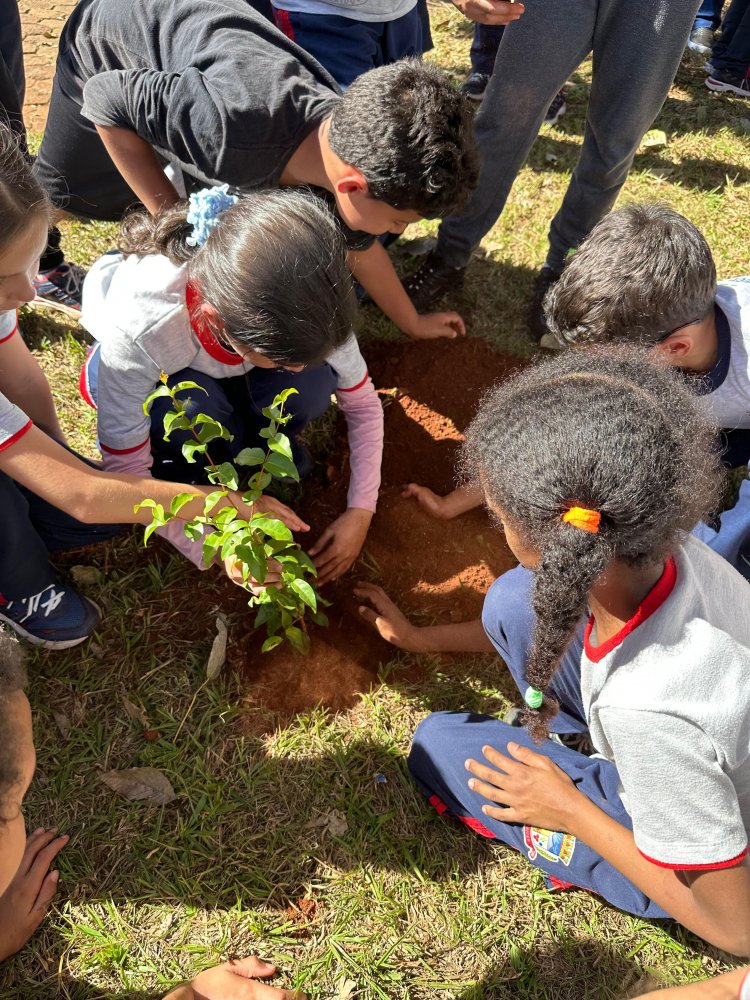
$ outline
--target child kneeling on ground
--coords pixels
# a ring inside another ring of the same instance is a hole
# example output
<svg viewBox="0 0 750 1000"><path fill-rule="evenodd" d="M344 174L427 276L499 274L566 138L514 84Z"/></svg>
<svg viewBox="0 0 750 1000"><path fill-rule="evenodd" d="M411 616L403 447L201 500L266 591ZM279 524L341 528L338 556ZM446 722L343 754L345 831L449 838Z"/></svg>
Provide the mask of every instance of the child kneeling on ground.
<svg viewBox="0 0 750 1000"><path fill-rule="evenodd" d="M50 203L32 175L17 139L6 127L0 126L0 363L0 499L6 528L0 552L0 618L30 643L48 648L64 649L83 642L100 623L100 610L92 601L59 582L50 563L50 553L76 548L111 538L125 522L150 522L148 511L134 512L134 506L148 495L167 508L179 493L192 492L198 495L180 511L179 518L189 519L201 513L209 488L176 483L158 483L118 472L106 472L75 455L66 445L49 385L38 363L19 333L17 309L35 297L33 281L46 240L51 213ZM288 507L270 498L262 498L262 510L282 519L294 531L308 528ZM239 494L233 494L232 502L252 516Z"/></svg>
<svg viewBox="0 0 750 1000"><path fill-rule="evenodd" d="M486 716L460 713L431 714L416 731L409 761L412 774L437 811L456 816L479 834L523 850L554 889L575 885L594 891L619 908L646 918L673 918L713 944L735 954L750 955L750 865L747 858L750 809L750 586L720 557L688 532L716 502L721 476L712 429L705 425L695 396L674 373L631 348L566 352L512 377L487 396L467 434L465 461L521 565L495 581L486 598L481 622L416 629L379 590L359 588L378 608L365 613L382 634L409 649L498 651L527 702L520 719L528 732ZM590 757L566 744L587 730L597 754ZM549 731L563 735L560 742L545 739Z"/></svg>
<svg viewBox="0 0 750 1000"><path fill-rule="evenodd" d="M311 458L297 438L305 426L328 409L333 393L347 421L351 459L351 475L347 507L325 530L310 550L322 584L345 573L360 553L375 509L379 486L383 431L382 409L351 327L353 299L342 238L333 218L318 199L298 191L271 191L238 197L221 187L198 192L186 203L159 211L155 217L143 212L127 216L121 231L122 254L107 254L94 264L85 282L82 323L99 342L88 358L80 381L85 398L98 408L98 434L106 468L162 478L207 482L206 459L189 464L181 452L190 432L176 431L164 442L164 417L172 405L169 399L157 399L146 417L142 404L166 372L170 385L189 379L206 392L188 391L190 413L204 413L228 428L233 440L212 442L209 451L215 464L231 461L242 449L266 444L259 433L268 422L262 412L284 388L298 389L285 406L292 418L285 429L292 441L293 458L302 476L312 467ZM197 565L202 567L202 544L187 539L180 524L170 524L158 530Z"/></svg>

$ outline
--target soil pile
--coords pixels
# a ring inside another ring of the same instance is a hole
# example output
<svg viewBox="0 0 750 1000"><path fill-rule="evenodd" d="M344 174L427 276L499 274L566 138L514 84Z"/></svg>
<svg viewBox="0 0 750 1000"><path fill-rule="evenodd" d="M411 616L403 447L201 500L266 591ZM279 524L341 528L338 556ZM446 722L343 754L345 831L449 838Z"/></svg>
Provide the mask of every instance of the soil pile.
<svg viewBox="0 0 750 1000"><path fill-rule="evenodd" d="M484 593L495 578L515 563L501 536L481 508L450 522L434 520L420 510L415 501L400 496L405 483L416 481L442 494L455 487L456 456L465 430L484 391L519 363L497 353L482 340L464 340L376 345L366 351L370 372L384 402L385 434L382 493L362 558L349 575L326 590L330 628L312 630L312 649L304 659L286 648L262 655L258 636L233 636L229 663L241 669L248 683L247 704L262 705L279 722L320 703L336 711L351 706L362 692L378 682L378 671L397 654L360 618L351 588L358 578L379 583L411 618L423 625L472 620L480 615ZM311 539L345 507L348 469L343 425L322 481L307 487L298 511L312 524ZM402 677L415 680L419 668L406 662Z"/></svg>

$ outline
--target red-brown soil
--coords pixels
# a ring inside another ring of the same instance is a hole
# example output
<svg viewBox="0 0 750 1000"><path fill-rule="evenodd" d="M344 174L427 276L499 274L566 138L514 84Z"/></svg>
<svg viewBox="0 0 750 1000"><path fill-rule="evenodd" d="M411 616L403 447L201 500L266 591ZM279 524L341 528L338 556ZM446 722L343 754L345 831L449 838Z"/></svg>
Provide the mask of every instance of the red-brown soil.
<svg viewBox="0 0 750 1000"><path fill-rule="evenodd" d="M479 616L485 591L496 577L515 562L502 538L481 509L449 522L434 520L421 511L414 500L401 498L402 487L411 480L421 483L442 494L455 486L455 462L462 432L474 414L483 391L518 363L495 352L482 340L377 345L367 351L368 365L385 404L385 444L381 498L362 558L349 575L325 591L331 601L328 629L313 629L311 652L303 659L286 648L261 655L258 637L231 636L230 664L241 669L248 683L247 705L262 706L279 721L318 704L341 711L377 682L380 668L396 654L361 618L351 589L356 579L371 579L383 586L404 610L423 624L467 621ZM312 524L311 538L343 508L348 474L342 428L341 446L329 458L328 483L307 488L299 510ZM418 667L408 664L398 670L403 679L417 679Z"/></svg>

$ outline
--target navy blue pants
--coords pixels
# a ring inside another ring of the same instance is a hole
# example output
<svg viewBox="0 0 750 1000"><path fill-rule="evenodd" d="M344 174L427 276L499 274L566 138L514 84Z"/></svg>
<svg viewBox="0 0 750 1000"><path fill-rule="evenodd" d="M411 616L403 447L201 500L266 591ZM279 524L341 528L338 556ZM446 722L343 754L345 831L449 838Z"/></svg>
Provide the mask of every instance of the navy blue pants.
<svg viewBox="0 0 750 1000"><path fill-rule="evenodd" d="M232 460L245 447L265 447L265 442L258 432L269 423L260 411L270 405L277 394L288 388L296 388L299 392L287 400L285 411L293 416L283 429L292 442L293 456L298 467L304 466L303 454L294 439L310 421L322 415L329 407L336 384L336 375L328 364L293 373L282 370L255 368L245 375L222 379L215 379L201 372L189 368L171 375L169 385L188 380L196 382L207 390L207 394L194 390L183 393L192 400L188 412L206 414L224 425L234 437L232 441L216 440L209 445L210 456L216 464ZM193 437L187 432L174 432L167 443L163 439L163 419L172 409L169 399L161 398L155 401L151 410L151 438L154 461L151 474L156 478L185 482L206 482L205 465L207 460L199 458L196 464L187 463L182 454L182 444Z"/></svg>
<svg viewBox="0 0 750 1000"><path fill-rule="evenodd" d="M492 76L496 56L506 25L485 25L475 22L470 54L471 68L473 72L485 75Z"/></svg>
<svg viewBox="0 0 750 1000"><path fill-rule="evenodd" d="M715 31L719 28L724 0L703 0L695 18L693 29L706 28Z"/></svg>
<svg viewBox="0 0 750 1000"><path fill-rule="evenodd" d="M468 757L483 762L482 746L488 745L506 754L508 741L529 747L549 757L572 778L579 790L623 826L631 830L632 823L619 795L619 776L613 763L589 757L548 740L539 748L529 738L525 729L514 728L492 717L465 713L439 712L429 716L417 727L408 761L409 770L435 810L455 817L481 836L497 840L526 854L530 861L544 872L545 882L551 890L576 886L592 891L620 909L642 917L665 919L668 915L592 849L569 834L519 824L505 823L482 814L481 808L488 801L468 787L469 774L464 765ZM521 692L527 687L524 675L535 620L530 602L531 573L518 566L495 581L486 597L483 610L483 624L493 644L508 667ZM548 690L560 700L561 711L550 727L557 732L580 732L586 730L580 687L580 662L583 638L583 621Z"/></svg>
<svg viewBox="0 0 750 1000"><path fill-rule="evenodd" d="M299 390L287 400L284 410L292 418L283 428L290 439L294 458L298 468L303 464L303 453L294 439L307 424L327 410L336 387L336 375L328 363L293 373L279 369L254 368L246 374L220 379L190 368L174 373L167 381L171 387L182 381L193 381L207 391L189 390L179 395L190 400L187 410L191 415L204 414L224 425L232 435L232 441L216 440L209 445L211 459L217 464L232 460L244 447L267 447L259 432L269 424L262 414L262 409L271 405L275 396L287 388ZM205 467L209 460L197 454L195 463L188 463L182 454L182 444L193 438L189 432L175 431L166 443L163 438L164 416L173 410L170 399L162 397L154 401L151 408L152 475L156 478L176 482L207 483ZM85 378L89 402L97 405L100 345L96 344L89 352L85 364Z"/></svg>
<svg viewBox="0 0 750 1000"><path fill-rule="evenodd" d="M20 600L41 592L56 580L49 560L49 553L73 549L109 539L121 530L121 525L103 524L84 524L16 483L4 473L0 473L0 508L3 512L6 528L0 552L0 592L7 601Z"/></svg>
<svg viewBox="0 0 750 1000"><path fill-rule="evenodd" d="M720 37L713 47L710 60L715 69L742 77L750 72L750 0L732 0L722 21Z"/></svg>
<svg viewBox="0 0 750 1000"><path fill-rule="evenodd" d="M406 14L394 20L383 22L367 22L337 15L300 13L274 9L274 21L280 30L319 61L342 88L346 89L357 77L371 69L408 57L421 57L423 50L423 23L418 4Z"/></svg>

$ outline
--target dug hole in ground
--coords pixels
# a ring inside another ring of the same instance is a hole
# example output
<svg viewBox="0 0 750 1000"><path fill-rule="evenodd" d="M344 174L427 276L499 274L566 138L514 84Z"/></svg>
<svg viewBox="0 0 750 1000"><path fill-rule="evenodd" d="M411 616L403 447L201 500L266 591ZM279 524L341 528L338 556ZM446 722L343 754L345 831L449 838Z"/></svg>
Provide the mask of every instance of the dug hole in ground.
<svg viewBox="0 0 750 1000"><path fill-rule="evenodd" d="M384 404L385 439L381 494L362 557L342 580L325 588L323 595L333 603L326 611L331 624L326 628L311 626L311 650L303 657L285 645L265 655L260 652L263 633L243 630L243 624L252 622L253 610L242 612L243 593L227 583L223 604L235 614L230 630L228 662L245 680L247 703L266 711L252 716L252 730L283 724L297 713L321 705L335 711L350 707L361 693L379 683L379 671L397 653L360 617L352 588L358 579L381 584L408 615L420 624L443 624L467 621L480 616L484 595L495 578L516 564L501 535L481 508L451 521L434 520L421 510L415 500L401 496L404 485L414 480L443 495L455 486L456 460L463 432L473 416L484 391L520 363L499 354L482 340L463 339L449 342L371 345L365 352L372 378ZM315 457L327 465L324 481L306 483L297 511L310 523L312 539L344 508L349 473L344 426L340 420L332 453ZM407 656L399 669L402 680L417 680L426 666Z"/></svg>

